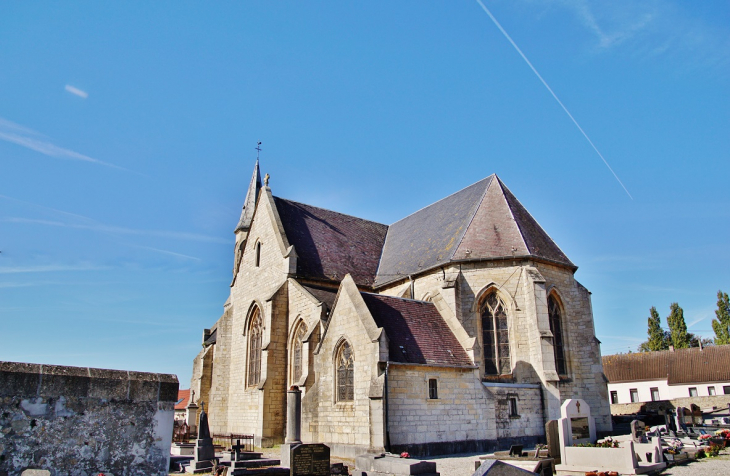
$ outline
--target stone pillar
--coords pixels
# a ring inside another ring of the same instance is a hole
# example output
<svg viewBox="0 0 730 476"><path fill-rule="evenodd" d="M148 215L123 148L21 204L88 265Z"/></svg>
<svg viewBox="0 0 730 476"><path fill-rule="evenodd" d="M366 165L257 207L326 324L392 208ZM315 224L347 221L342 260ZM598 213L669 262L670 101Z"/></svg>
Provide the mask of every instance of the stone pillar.
<svg viewBox="0 0 730 476"><path fill-rule="evenodd" d="M291 386L287 393L287 409L286 436L284 444L281 445L281 456L280 463L282 467L290 467L291 450L301 444L301 392L297 386Z"/></svg>
<svg viewBox="0 0 730 476"><path fill-rule="evenodd" d="M301 443L301 390L296 386L292 386L287 393L287 415L286 436L285 443L292 444Z"/></svg>

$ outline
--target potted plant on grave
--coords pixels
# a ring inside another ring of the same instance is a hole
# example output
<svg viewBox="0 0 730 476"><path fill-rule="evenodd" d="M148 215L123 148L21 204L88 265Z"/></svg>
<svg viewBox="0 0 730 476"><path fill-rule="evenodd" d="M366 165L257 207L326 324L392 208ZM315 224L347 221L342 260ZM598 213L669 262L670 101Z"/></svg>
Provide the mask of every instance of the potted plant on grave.
<svg viewBox="0 0 730 476"><path fill-rule="evenodd" d="M675 439L670 441L668 447L664 452L664 457L666 461L670 462L674 461L676 455L680 454L683 444L679 439Z"/></svg>

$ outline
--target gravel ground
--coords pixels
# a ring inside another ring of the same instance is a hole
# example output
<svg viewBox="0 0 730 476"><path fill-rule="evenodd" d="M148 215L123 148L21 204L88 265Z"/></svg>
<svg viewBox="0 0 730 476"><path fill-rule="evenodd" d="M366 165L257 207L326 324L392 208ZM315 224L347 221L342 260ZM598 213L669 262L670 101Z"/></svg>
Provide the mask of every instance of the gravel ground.
<svg viewBox="0 0 730 476"><path fill-rule="evenodd" d="M730 449L724 449L719 457L711 458L706 458L699 460L665 469L660 475L665 476L730 476ZM425 460L437 462L437 470L441 476L471 476L475 470L474 464L484 453L465 453L430 457ZM333 457L331 462L342 462L349 466L350 472L354 469L354 460L341 459ZM278 448L274 450L264 450L265 456L278 457Z"/></svg>
<svg viewBox="0 0 730 476"><path fill-rule="evenodd" d="M724 449L719 457L699 459L687 464L674 466L661 472L661 476L694 476L698 475L707 476L725 476L730 475L730 450Z"/></svg>

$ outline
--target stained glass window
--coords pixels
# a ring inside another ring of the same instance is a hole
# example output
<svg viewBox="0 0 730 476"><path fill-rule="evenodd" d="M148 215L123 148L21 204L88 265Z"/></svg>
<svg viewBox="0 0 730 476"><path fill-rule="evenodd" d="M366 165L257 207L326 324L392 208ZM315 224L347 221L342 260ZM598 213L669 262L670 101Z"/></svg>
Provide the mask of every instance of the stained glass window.
<svg viewBox="0 0 730 476"><path fill-rule="evenodd" d="M298 382L302 375L303 365L303 340L307 330L306 326L302 321L297 328L294 334L292 345L292 383Z"/></svg>
<svg viewBox="0 0 730 476"><path fill-rule="evenodd" d="M249 330L249 350L248 373L248 386L254 386L259 384L261 375L261 358L262 336L262 323L259 310L257 307L253 312L251 319Z"/></svg>
<svg viewBox="0 0 730 476"><path fill-rule="evenodd" d="M337 401L354 401L354 363L351 348L347 342L343 342L340 346L337 354Z"/></svg>
<svg viewBox="0 0 730 476"><path fill-rule="evenodd" d="M511 366L509 336L508 320L507 318L506 307L495 291L492 291L485 299L482 307L481 320L482 321L483 353L485 365L485 373L489 375L511 374Z"/></svg>
<svg viewBox="0 0 730 476"><path fill-rule="evenodd" d="M567 374L564 352L564 339L562 329L561 309L558 301L555 296L551 294L548 299L548 305L550 328L553 335L553 344L556 367L558 374L563 375Z"/></svg>

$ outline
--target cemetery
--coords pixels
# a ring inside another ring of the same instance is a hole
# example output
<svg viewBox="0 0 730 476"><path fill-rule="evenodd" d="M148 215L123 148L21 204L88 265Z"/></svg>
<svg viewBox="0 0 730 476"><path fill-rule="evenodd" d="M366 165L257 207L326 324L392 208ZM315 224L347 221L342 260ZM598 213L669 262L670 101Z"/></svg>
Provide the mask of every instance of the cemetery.
<svg viewBox="0 0 730 476"><path fill-rule="evenodd" d="M407 453L365 452L343 463L341 459L334 458L327 444L302 440L301 389L292 385L287 392L286 440L276 456L254 447L254 435L212 435L206 405L191 395L183 425L190 431L181 439L177 433L173 442L173 419L177 380L173 375L5 362L0 362L0 431L0 475L45 476L86 475L164 475L172 473L237 476L258 474L300 476L352 475L356 476L457 475L489 476L552 475L624 475L659 474L667 467L719 454L730 439L730 428L695 426L692 411L666 414L665 425L651 427L639 420L631 421L628 432L599 439L590 406L583 399L566 399L560 407L561 418L546 423L544 444L525 446L513 443L510 449L472 457L472 470L455 473L447 458L421 459L421 455Z"/></svg>

